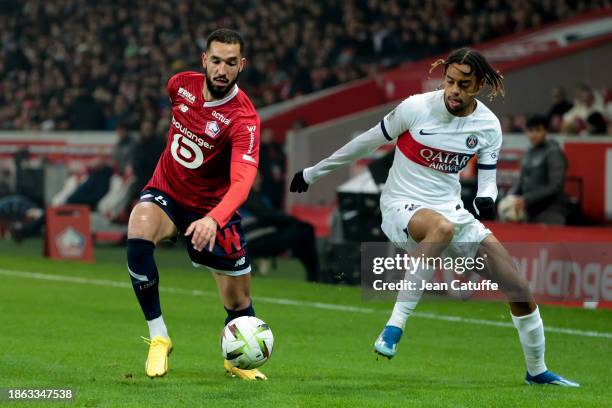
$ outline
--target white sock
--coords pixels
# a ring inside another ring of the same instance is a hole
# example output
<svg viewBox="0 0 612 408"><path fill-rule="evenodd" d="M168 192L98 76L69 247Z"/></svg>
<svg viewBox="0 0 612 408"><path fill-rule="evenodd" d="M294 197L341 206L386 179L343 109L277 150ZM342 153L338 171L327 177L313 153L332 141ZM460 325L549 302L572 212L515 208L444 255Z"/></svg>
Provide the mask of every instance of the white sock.
<svg viewBox="0 0 612 408"><path fill-rule="evenodd" d="M409 302L399 302L399 301L395 303L391 316L388 321L386 325L399 327L403 331L405 327L408 318L412 313L418 303L417 301Z"/></svg>
<svg viewBox="0 0 612 408"><path fill-rule="evenodd" d="M156 336L169 337L168 333L167 328L164 321L161 315L159 317L152 320L147 321L149 332L150 339L152 339Z"/></svg>
<svg viewBox="0 0 612 408"><path fill-rule="evenodd" d="M421 289L423 281L428 282L433 274L433 268L427 267L420 267L415 274L411 274L408 270L405 275L404 280L415 283L415 289L411 290L403 290L398 293L397 300L395 304L390 318L387 323L387 325L399 327L403 332L408 318L413 312L422 296L423 290Z"/></svg>
<svg viewBox="0 0 612 408"><path fill-rule="evenodd" d="M544 359L545 349L545 340L543 323L537 307L531 314L519 317L512 315L513 322L518 331L521 344L523 350L528 371L530 375L535 376L544 372L547 370Z"/></svg>

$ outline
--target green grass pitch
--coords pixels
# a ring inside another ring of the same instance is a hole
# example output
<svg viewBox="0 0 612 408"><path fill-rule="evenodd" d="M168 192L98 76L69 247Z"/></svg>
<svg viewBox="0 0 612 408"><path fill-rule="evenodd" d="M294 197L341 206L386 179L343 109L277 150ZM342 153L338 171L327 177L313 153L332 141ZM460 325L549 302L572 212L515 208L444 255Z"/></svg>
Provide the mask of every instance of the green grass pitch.
<svg viewBox="0 0 612 408"><path fill-rule="evenodd" d="M516 330L511 327L507 306L501 303L424 300L417 310L421 313L410 320L397 357L390 361L376 359L371 345L386 321L391 303L361 302L359 288L304 283L302 269L295 263L281 259L270 277L253 277L254 303L258 316L270 324L276 338L272 359L261 369L270 377L268 382L249 383L224 376L218 338L225 316L209 273L192 269L183 250L161 248L157 255L160 272L162 309L175 346L167 377L150 381L143 373L147 347L140 338L148 333L131 288L122 248L97 248L96 264L50 261L40 257L40 240L20 246L0 241L0 387L23 388L73 388L76 397L68 403L25 402L0 404L8 406L149 407L199 406L228 407L375 407L407 406L492 407L612 407L612 313L608 311L541 307L547 333L547 363L550 368L583 384L580 389L526 386L523 382L525 368ZM444 321L449 316L463 317L455 321Z"/></svg>

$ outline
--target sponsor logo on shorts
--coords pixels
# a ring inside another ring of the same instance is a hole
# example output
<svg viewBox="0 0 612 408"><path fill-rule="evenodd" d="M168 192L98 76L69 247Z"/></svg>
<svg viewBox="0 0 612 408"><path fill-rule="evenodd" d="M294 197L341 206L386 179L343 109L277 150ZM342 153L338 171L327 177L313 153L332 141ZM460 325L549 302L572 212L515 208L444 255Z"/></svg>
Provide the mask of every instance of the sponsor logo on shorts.
<svg viewBox="0 0 612 408"><path fill-rule="evenodd" d="M159 195L155 197L155 201L156 201L162 205L165 206L167 206L167 202L162 195Z"/></svg>

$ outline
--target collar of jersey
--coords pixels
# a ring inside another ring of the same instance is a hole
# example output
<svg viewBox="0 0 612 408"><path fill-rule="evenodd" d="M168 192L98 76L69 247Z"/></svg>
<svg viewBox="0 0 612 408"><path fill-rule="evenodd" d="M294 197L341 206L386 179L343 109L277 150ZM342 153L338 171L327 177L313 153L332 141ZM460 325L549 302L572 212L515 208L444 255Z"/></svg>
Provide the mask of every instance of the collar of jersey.
<svg viewBox="0 0 612 408"><path fill-rule="evenodd" d="M225 97L221 99L212 101L204 102L204 107L216 107L224 104L229 101L237 95L239 90L238 86L235 84L231 92Z"/></svg>

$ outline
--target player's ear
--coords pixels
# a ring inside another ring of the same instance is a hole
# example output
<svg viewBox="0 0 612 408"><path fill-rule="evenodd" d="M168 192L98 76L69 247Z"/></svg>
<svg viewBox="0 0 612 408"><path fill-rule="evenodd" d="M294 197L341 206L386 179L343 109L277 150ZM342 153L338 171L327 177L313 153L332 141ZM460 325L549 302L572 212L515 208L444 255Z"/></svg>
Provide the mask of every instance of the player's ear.
<svg viewBox="0 0 612 408"><path fill-rule="evenodd" d="M201 63L203 68L206 68L206 65L207 57L205 52L202 52L201 57Z"/></svg>
<svg viewBox="0 0 612 408"><path fill-rule="evenodd" d="M241 73L246 67L247 61L244 57L240 59L239 66L239 73Z"/></svg>
<svg viewBox="0 0 612 408"><path fill-rule="evenodd" d="M484 87L485 86L485 82L484 78L479 81L478 86L477 92L479 93Z"/></svg>

